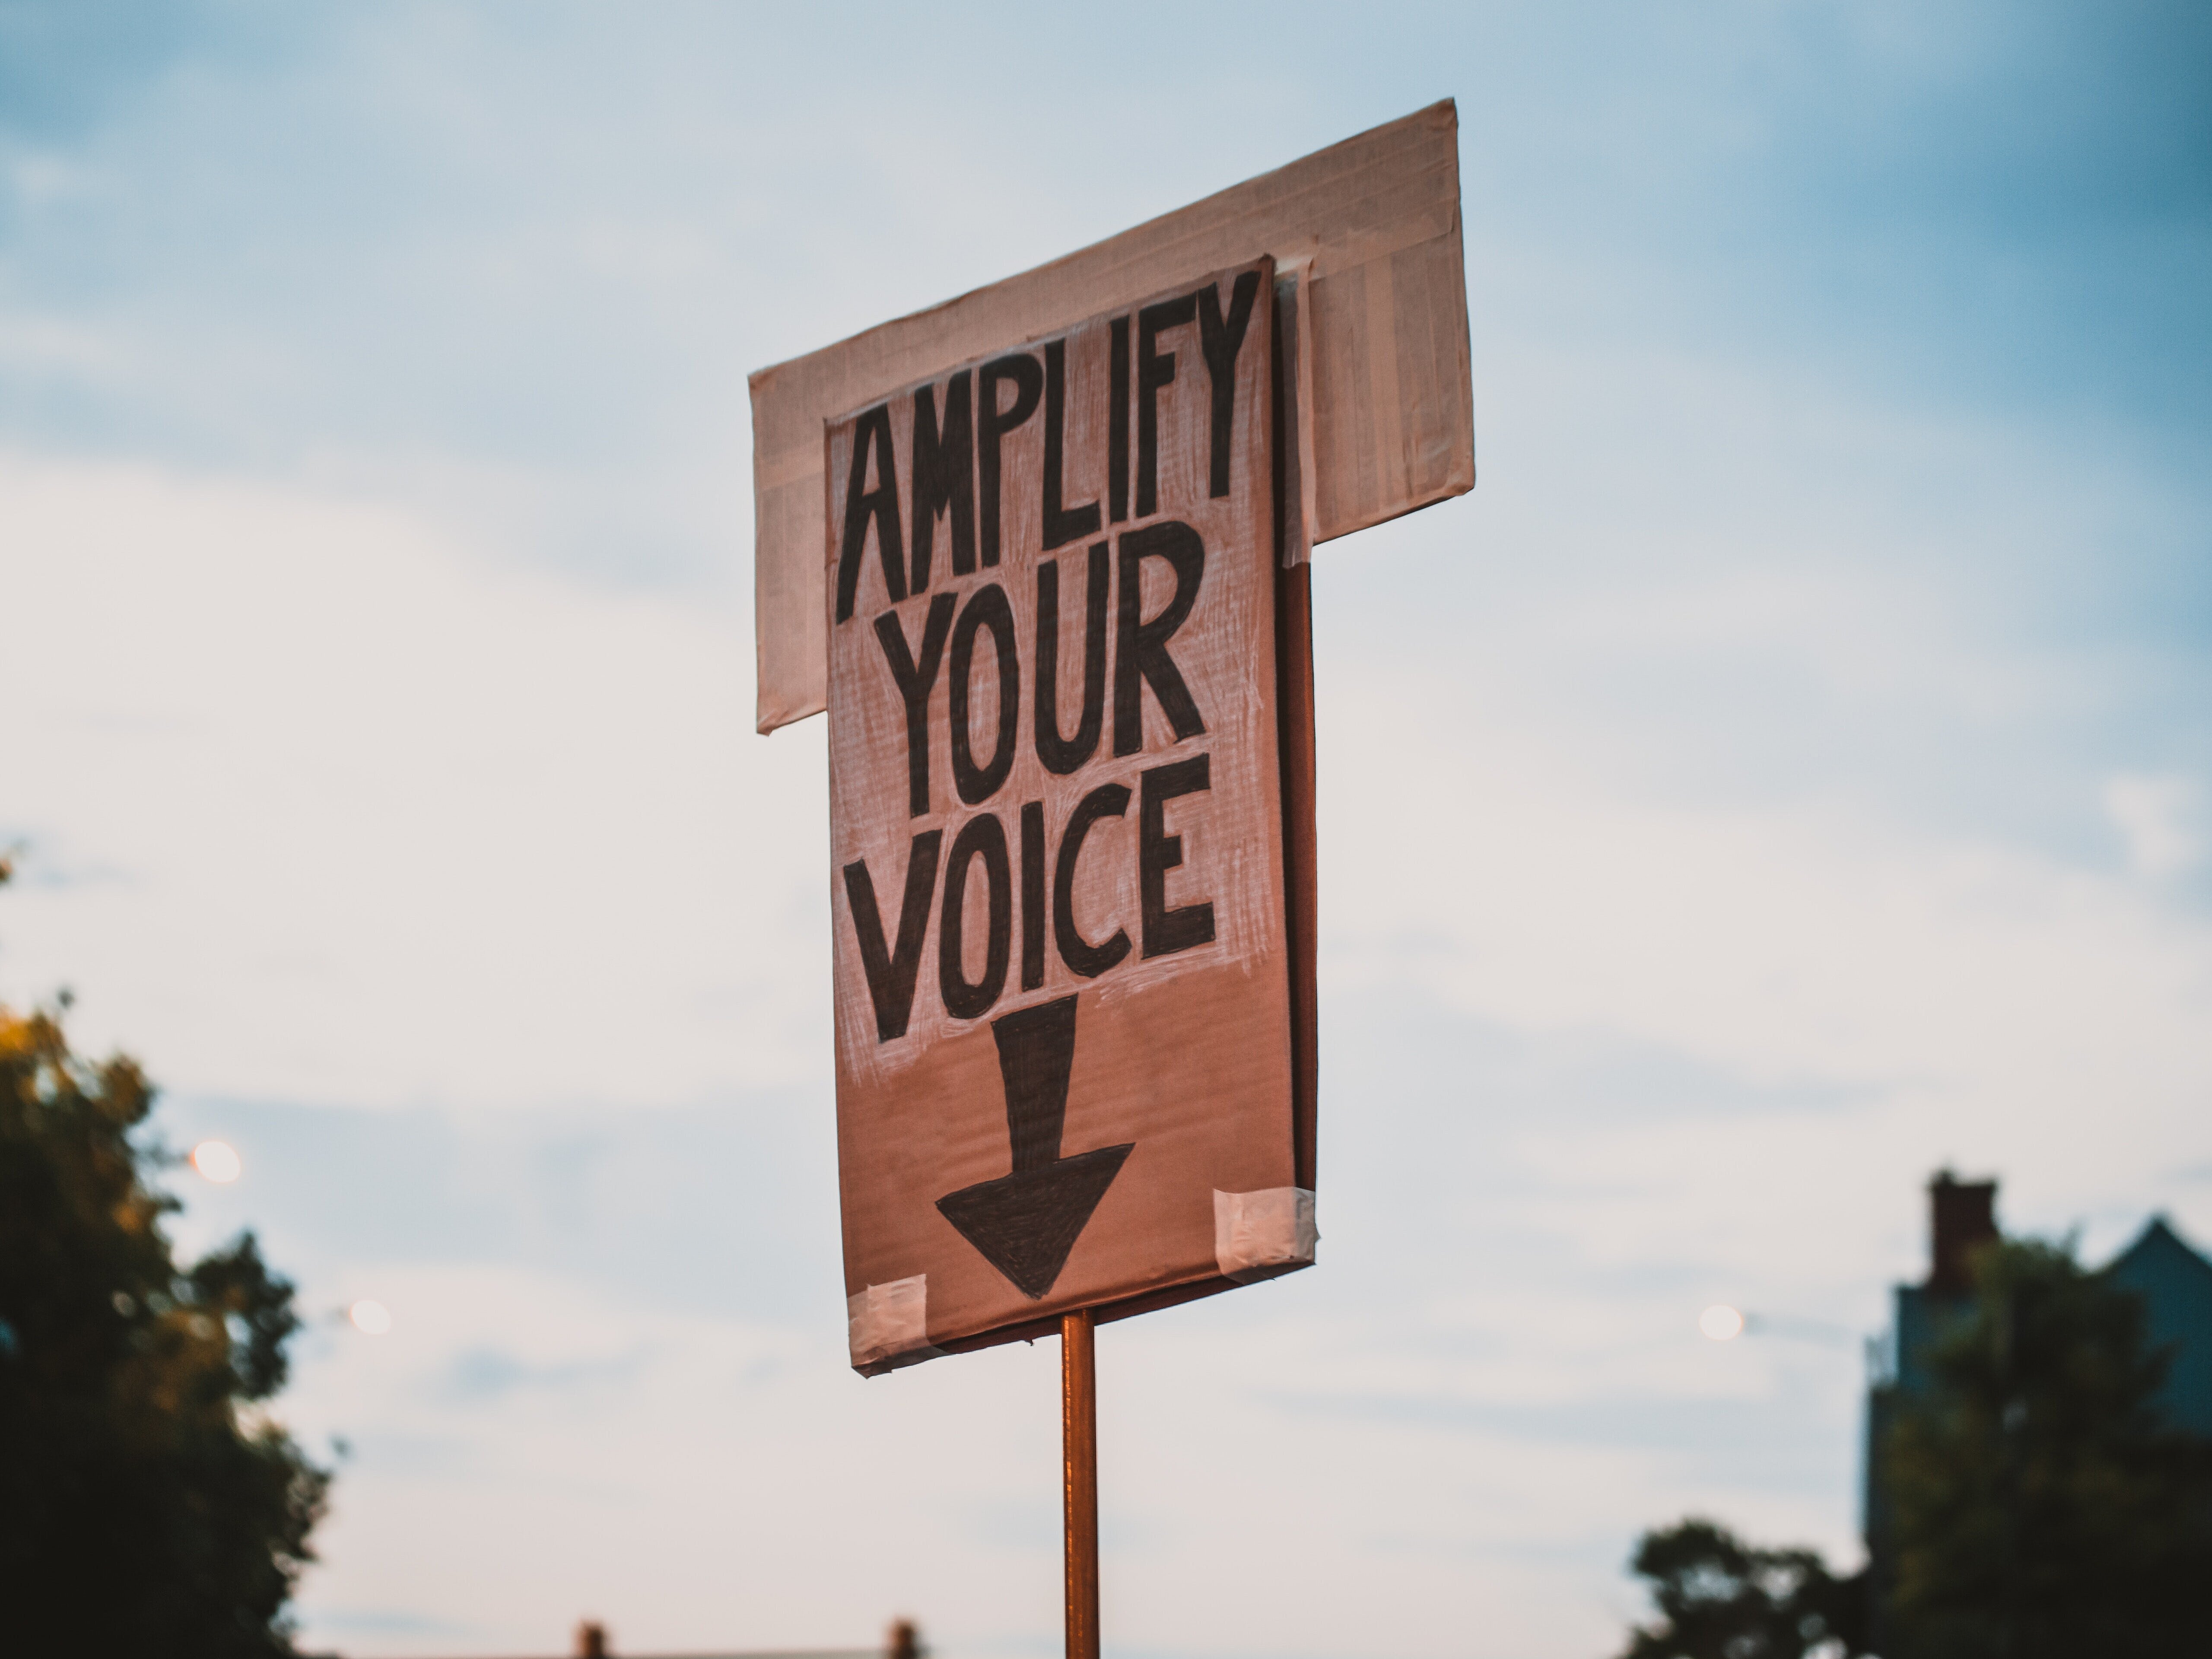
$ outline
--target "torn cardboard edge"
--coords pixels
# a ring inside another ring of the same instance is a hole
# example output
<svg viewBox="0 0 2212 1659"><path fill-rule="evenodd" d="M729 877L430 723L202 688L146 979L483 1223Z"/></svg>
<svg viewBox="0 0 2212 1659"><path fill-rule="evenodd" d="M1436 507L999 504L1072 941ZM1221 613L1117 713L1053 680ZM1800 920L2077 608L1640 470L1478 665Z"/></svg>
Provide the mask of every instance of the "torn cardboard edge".
<svg viewBox="0 0 2212 1659"><path fill-rule="evenodd" d="M907 1355L854 1366L863 1376L880 1376L931 1358L971 1352L1017 1341L1030 1343L1060 1334L1062 1311L1075 1311L1079 1304L1071 1304L1066 1310L997 1327L964 1337L940 1340L933 1346L908 1351ZM1103 1325L1170 1308L1243 1287L1243 1282L1216 1273L1138 1293L1115 1302L1090 1304L1094 1323ZM1298 1270L1293 1266L1283 1268L1285 1273Z"/></svg>
<svg viewBox="0 0 2212 1659"><path fill-rule="evenodd" d="M1300 491L1305 549L1465 492L1475 483L1471 380L1459 204L1456 108L1447 100L1033 270L752 374L758 730L766 733L827 707L823 422L829 417L1016 340L1039 337L1194 276L1273 253L1285 270L1304 260L1292 336L1297 362Z"/></svg>
<svg viewBox="0 0 2212 1659"><path fill-rule="evenodd" d="M1277 263L1273 297L1279 385L1276 412L1279 453L1278 533L1282 568L1288 570L1310 562L1314 544L1319 539L1313 450L1311 307L1309 293L1313 264L1310 255Z"/></svg>
<svg viewBox="0 0 2212 1659"><path fill-rule="evenodd" d="M1280 1188L1240 1194L1213 1192L1217 1273L1092 1307L1094 1323L1108 1323L1279 1277L1314 1264L1318 1237L1313 1191L1297 1188ZM851 1364L863 1376L877 1376L933 1358L1058 1334L1061 1316L1059 1312L933 1344L927 1332L926 1273L870 1286L848 1298Z"/></svg>

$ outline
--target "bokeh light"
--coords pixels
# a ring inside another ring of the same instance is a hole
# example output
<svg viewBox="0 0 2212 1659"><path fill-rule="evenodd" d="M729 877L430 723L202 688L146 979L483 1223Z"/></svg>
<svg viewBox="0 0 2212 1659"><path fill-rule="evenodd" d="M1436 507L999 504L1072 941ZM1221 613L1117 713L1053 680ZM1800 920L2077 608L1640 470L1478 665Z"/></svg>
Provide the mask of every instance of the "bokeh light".
<svg viewBox="0 0 2212 1659"><path fill-rule="evenodd" d="M1744 1316L1735 1308L1725 1304L1715 1304L1704 1310L1698 1320L1699 1328L1704 1335L1715 1341L1723 1342L1733 1340L1741 1333L1745 1326Z"/></svg>
<svg viewBox="0 0 2212 1659"><path fill-rule="evenodd" d="M380 1336L388 1333L392 1326L392 1314L381 1303L375 1300L364 1298L353 1303L348 1313L353 1325L367 1334Z"/></svg>
<svg viewBox="0 0 2212 1659"><path fill-rule="evenodd" d="M196 1146L191 1155L191 1162L198 1173L207 1180L220 1184L227 1184L235 1181L241 1173L242 1164L238 1153L228 1143L217 1139L207 1139Z"/></svg>

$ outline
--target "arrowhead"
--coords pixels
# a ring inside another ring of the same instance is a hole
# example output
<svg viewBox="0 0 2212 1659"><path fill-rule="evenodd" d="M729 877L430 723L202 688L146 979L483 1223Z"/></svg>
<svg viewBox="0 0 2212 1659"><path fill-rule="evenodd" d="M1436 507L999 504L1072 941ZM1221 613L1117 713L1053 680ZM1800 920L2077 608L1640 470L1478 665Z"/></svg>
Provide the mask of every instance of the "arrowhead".
<svg viewBox="0 0 2212 1659"><path fill-rule="evenodd" d="M1095 1150L969 1186L938 1200L939 1211L997 1269L1032 1300L1041 1298L1051 1290L1075 1243L1134 1145L1131 1143Z"/></svg>
<svg viewBox="0 0 2212 1659"><path fill-rule="evenodd" d="M1133 1142L1062 1158L1059 1156L1076 1039L1077 997L1072 995L1003 1016L993 1024L1006 1105L1012 1173L961 1189L937 1200L945 1218L1010 1281L1033 1300L1049 1292L1080 1234L1133 1147Z"/></svg>

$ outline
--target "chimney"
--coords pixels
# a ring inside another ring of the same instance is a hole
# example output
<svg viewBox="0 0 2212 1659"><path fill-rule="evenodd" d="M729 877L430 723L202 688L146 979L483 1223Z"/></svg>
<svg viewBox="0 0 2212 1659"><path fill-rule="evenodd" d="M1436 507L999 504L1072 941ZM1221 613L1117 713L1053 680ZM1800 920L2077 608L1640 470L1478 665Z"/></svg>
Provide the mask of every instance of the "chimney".
<svg viewBox="0 0 2212 1659"><path fill-rule="evenodd" d="M605 1627L596 1621L586 1620L579 1624L574 1633L574 1654L577 1659L605 1659L608 1654L607 1638Z"/></svg>
<svg viewBox="0 0 2212 1659"><path fill-rule="evenodd" d="M1960 1182L1946 1169L1929 1183L1931 1206L1931 1267L1926 1287L1932 1294L1962 1297L1972 1290L1972 1258L1975 1249L1998 1238L1998 1231L1993 1214L1996 1182Z"/></svg>

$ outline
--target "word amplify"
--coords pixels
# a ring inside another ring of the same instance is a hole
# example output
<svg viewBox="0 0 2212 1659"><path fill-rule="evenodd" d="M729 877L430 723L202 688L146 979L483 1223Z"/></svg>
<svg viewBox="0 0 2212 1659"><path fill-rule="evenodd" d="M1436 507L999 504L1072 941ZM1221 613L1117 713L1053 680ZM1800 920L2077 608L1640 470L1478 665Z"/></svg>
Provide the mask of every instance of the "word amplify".
<svg viewBox="0 0 2212 1659"><path fill-rule="evenodd" d="M1099 501L1066 506L1066 340L1047 341L1039 353L1016 351L950 376L942 387L928 383L914 391L911 451L911 561L901 521L897 461L890 403L878 404L855 417L836 580L836 623L852 618L868 533L874 530L884 588L893 603L928 591L937 526L949 520L951 570L956 577L1000 564L1003 441L1042 410L1042 552L1097 534L1103 526ZM1176 379L1176 353L1161 349L1162 337L1194 325L1210 380L1208 485L1212 498L1229 495L1237 362L1253 315L1260 275L1250 270L1236 278L1225 311L1216 283L1142 307L1134 313L1134 398L1132 395L1131 315L1110 319L1106 523L1129 520L1131 413L1135 404L1135 519L1158 512L1158 396Z"/></svg>

